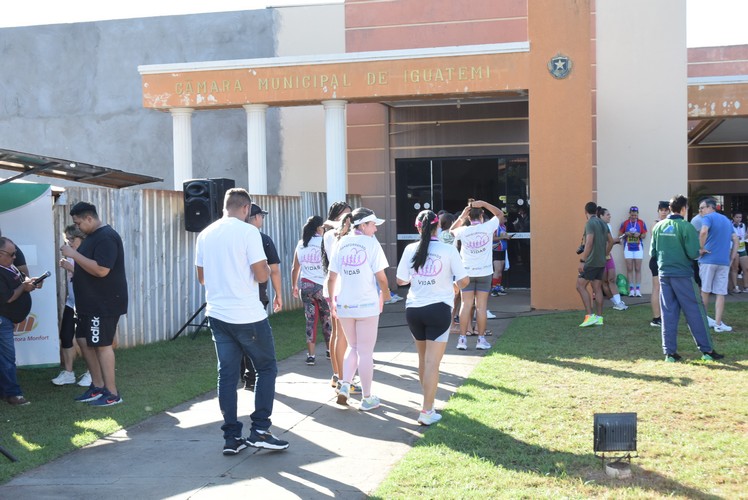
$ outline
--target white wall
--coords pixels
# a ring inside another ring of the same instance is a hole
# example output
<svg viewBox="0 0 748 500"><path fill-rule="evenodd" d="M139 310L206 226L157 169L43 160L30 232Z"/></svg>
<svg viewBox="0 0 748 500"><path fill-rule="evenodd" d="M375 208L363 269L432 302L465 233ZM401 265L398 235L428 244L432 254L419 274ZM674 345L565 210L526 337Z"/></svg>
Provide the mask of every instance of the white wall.
<svg viewBox="0 0 748 500"><path fill-rule="evenodd" d="M278 194L289 195L297 195L301 191L327 192L326 179L325 136L324 111L321 105L317 106L285 107L280 110L282 146L281 154L282 160L281 182ZM345 24L343 4L303 7L277 8L276 56L310 55L315 54L345 54Z"/></svg>
<svg viewBox="0 0 748 500"><path fill-rule="evenodd" d="M626 0L598 0L596 4L597 148L597 202L611 211L614 230L628 217L628 208L633 204L640 208L640 216L650 229L657 215L657 202L687 191L687 82L686 3L681 0ZM650 238L645 239L645 258L642 265L642 292L651 292L651 275L647 267ZM613 250L618 272L625 274L625 266L620 245Z"/></svg>

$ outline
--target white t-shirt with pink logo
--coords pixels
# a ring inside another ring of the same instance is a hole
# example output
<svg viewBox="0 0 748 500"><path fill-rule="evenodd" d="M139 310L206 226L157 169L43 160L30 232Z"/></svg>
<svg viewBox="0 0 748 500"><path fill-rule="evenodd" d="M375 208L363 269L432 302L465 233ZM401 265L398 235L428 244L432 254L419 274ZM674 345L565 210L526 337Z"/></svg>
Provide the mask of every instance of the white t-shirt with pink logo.
<svg viewBox="0 0 748 500"><path fill-rule="evenodd" d="M406 301L406 307L421 307L441 302L453 307L454 295L453 282L464 278L467 274L457 249L452 245L437 241L430 241L426 263L416 271L412 268L412 260L418 247L418 243L409 244L404 250L397 269L397 279L410 282L410 287Z"/></svg>
<svg viewBox="0 0 748 500"><path fill-rule="evenodd" d="M461 246L460 253L465 269L469 277L481 277L493 274L492 253L492 247L493 233L498 229L500 222L496 216L485 222L472 224L469 226L462 226L454 230L455 238L455 243L461 240Z"/></svg>
<svg viewBox="0 0 748 500"><path fill-rule="evenodd" d="M322 267L321 244L323 238L319 235L314 235L308 243L307 247L303 247L303 239L298 242L295 252L300 265L300 278L308 280L320 285L324 284L326 277Z"/></svg>
<svg viewBox="0 0 748 500"><path fill-rule="evenodd" d="M375 275L379 271L383 270L388 267L388 263L380 244L376 238L370 236L353 234L347 235L340 239L334 249L330 261L329 270L338 274L337 282L341 285L339 291L334 298L336 304L338 316L342 318L363 318L379 315L379 295Z"/></svg>

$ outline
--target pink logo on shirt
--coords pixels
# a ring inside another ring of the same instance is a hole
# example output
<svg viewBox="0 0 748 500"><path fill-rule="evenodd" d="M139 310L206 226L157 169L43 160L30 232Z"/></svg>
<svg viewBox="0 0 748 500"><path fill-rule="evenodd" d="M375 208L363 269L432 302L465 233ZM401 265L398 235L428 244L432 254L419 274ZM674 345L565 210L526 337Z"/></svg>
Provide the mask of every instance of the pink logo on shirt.
<svg viewBox="0 0 748 500"><path fill-rule="evenodd" d="M489 235L485 233L474 233L469 235L464 238L463 243L468 249L476 250L485 247L489 242Z"/></svg>
<svg viewBox="0 0 748 500"><path fill-rule="evenodd" d="M341 256L341 263L343 266L356 267L360 267L365 263L367 259L366 250L364 247L356 246L348 246L340 250L347 253Z"/></svg>
<svg viewBox="0 0 748 500"><path fill-rule="evenodd" d="M299 257L299 262L303 264L318 264L322 262L321 253L320 249L317 247L312 247L304 253Z"/></svg>
<svg viewBox="0 0 748 500"><path fill-rule="evenodd" d="M420 276L429 277L437 276L442 270L442 262L439 260L429 256L424 264L415 274Z"/></svg>

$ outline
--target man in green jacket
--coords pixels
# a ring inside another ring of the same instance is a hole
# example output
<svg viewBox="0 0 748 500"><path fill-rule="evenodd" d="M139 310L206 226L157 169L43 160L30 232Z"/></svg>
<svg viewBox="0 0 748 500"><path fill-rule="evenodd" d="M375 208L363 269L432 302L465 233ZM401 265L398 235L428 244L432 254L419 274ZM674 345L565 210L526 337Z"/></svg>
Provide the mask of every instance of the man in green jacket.
<svg viewBox="0 0 748 500"><path fill-rule="evenodd" d="M705 312L699 289L693 278L693 261L699 257L699 235L693 226L684 219L687 214L688 200L684 195L676 195L669 201L670 216L656 224L652 231L650 254L657 259L660 287L660 302L662 314L662 344L666 362L678 362L681 358L677 352L677 333L680 313L682 309L692 335L705 361L713 361L724 357L713 349Z"/></svg>

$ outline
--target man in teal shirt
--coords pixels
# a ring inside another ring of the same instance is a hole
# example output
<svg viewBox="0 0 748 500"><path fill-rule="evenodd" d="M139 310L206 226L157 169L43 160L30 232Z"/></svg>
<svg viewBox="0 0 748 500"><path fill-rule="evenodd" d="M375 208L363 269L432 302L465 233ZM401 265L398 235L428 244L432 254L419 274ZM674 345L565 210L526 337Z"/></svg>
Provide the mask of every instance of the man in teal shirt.
<svg viewBox="0 0 748 500"><path fill-rule="evenodd" d="M698 287L693 278L693 261L700 256L700 248L699 235L693 226L685 220L688 204L687 198L682 195L676 195L669 201L670 216L656 224L652 231L650 254L657 259L660 288L660 302L662 314L662 343L666 361L675 362L681 359L677 352L677 332L681 309L694 339L704 361L713 361L725 357L713 350L706 318L706 314Z"/></svg>

